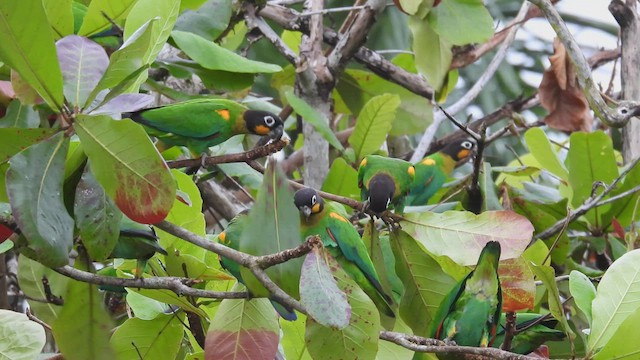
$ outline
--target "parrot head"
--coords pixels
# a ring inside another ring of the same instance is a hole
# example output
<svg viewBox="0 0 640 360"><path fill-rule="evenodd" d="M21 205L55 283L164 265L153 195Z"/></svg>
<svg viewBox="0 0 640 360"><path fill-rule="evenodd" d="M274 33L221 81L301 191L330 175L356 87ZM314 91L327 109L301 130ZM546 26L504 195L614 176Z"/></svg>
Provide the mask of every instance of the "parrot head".
<svg viewBox="0 0 640 360"><path fill-rule="evenodd" d="M396 187L395 183L392 177L384 173L380 173L373 176L369 184L369 196L367 200L369 207L369 209L376 213L384 212L388 207L394 195Z"/></svg>
<svg viewBox="0 0 640 360"><path fill-rule="evenodd" d="M446 154L452 157L456 162L467 158L473 153L474 147L474 143L469 140L464 139L462 140L458 140L451 143L444 147L441 152Z"/></svg>
<svg viewBox="0 0 640 360"><path fill-rule="evenodd" d="M322 198L314 189L310 188L304 188L297 191L294 196L294 203L306 220L308 220L311 215L316 214L320 212L324 209L324 202Z"/></svg>
<svg viewBox="0 0 640 360"><path fill-rule="evenodd" d="M247 128L251 133L262 136L269 135L272 139L277 139L281 137L283 133L283 126L284 124L280 117L270 112L259 110L246 110L243 115L244 120Z"/></svg>

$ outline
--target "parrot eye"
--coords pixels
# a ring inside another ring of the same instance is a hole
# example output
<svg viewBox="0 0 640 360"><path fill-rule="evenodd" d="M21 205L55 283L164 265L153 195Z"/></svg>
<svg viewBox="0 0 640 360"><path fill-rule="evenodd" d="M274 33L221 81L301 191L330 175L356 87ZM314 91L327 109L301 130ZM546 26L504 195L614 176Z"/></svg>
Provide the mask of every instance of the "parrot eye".
<svg viewBox="0 0 640 360"><path fill-rule="evenodd" d="M474 146L473 145L472 143L468 141L465 141L461 143L461 146L466 149L470 149Z"/></svg>
<svg viewBox="0 0 640 360"><path fill-rule="evenodd" d="M311 199L311 203L312 205L316 204L317 200L317 199L316 195L313 195Z"/></svg>
<svg viewBox="0 0 640 360"><path fill-rule="evenodd" d="M264 118L264 122L268 127L272 127L275 123L276 122L274 118L275 117L269 116L265 116Z"/></svg>

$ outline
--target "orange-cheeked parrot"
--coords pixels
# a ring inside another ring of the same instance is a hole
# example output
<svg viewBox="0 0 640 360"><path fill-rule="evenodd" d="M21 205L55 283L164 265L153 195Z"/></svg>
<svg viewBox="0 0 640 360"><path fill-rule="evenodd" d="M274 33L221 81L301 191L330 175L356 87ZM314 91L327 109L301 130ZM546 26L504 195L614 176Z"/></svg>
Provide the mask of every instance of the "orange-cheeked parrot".
<svg viewBox="0 0 640 360"><path fill-rule="evenodd" d="M225 230L218 235L219 242L235 250L239 250L241 235L248 218L248 210L245 210L234 217L230 222ZM241 283L244 284L240 269L241 265L234 261L220 255L219 259L222 267L225 269ZM295 311L273 299L270 299L271 303L274 308L282 318L289 321L293 321L297 319Z"/></svg>
<svg viewBox="0 0 640 360"><path fill-rule="evenodd" d="M392 298L383 290L379 277L365 246L358 232L348 220L337 212L331 204L326 204L313 188L304 188L295 192L294 201L296 207L300 210L301 232L303 240L312 235L319 235L325 248L331 255L372 300L380 312L390 317L395 317L393 311L390 306L393 302Z"/></svg>
<svg viewBox="0 0 640 360"><path fill-rule="evenodd" d="M500 320L502 304L502 293L497 271L501 251L500 244L495 241L490 241L484 247L479 257L476 267L449 292L440 305L431 323L430 332L431 337L443 340L453 340L458 345L464 346L483 347L491 346L495 339L497 327Z"/></svg>
<svg viewBox="0 0 640 360"><path fill-rule="evenodd" d="M408 195L406 198L405 205L410 206L415 206L426 205L431 197L441 188L456 165L461 160L468 158L472 154L474 143L468 140L459 140L449 144L438 152L430 155L414 165L415 171L415 176Z"/></svg>
<svg viewBox="0 0 640 360"><path fill-rule="evenodd" d="M233 101L224 99L195 99L147 109L123 115L143 125L147 132L168 146L186 146L197 155L203 153L210 147L222 143L235 135L242 134L254 134L262 136L268 136L273 139L279 139L283 133L283 121L276 115L267 111L251 110L243 105Z"/></svg>
<svg viewBox="0 0 640 360"><path fill-rule="evenodd" d="M402 213L404 208L404 198L408 193L415 175L415 169L409 162L399 159L386 157L375 155L368 155L361 161L358 172L358 185L361 190L361 198L365 203L365 207L378 214L383 212L393 205L397 213Z"/></svg>
<svg viewBox="0 0 640 360"><path fill-rule="evenodd" d="M167 256L166 250L160 246L155 231L147 225L135 222L123 215L120 224L120 231L118 240L109 257L110 258L137 259L136 272L135 277L141 277L145 269L147 261L157 252Z"/></svg>

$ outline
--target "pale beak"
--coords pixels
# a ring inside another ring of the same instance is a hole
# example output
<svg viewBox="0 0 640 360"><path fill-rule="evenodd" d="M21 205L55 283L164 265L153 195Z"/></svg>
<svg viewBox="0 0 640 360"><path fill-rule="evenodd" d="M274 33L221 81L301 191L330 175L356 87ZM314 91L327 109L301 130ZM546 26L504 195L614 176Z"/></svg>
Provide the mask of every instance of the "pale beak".
<svg viewBox="0 0 640 360"><path fill-rule="evenodd" d="M308 206L305 205L300 207L300 210L305 217L305 221L306 219L307 221L312 213L312 209Z"/></svg>

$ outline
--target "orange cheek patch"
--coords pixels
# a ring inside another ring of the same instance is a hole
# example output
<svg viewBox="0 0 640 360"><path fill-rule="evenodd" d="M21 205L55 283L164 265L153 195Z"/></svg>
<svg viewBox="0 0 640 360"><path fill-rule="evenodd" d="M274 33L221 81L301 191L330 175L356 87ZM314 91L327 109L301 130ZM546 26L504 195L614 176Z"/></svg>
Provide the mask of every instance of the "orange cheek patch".
<svg viewBox="0 0 640 360"><path fill-rule="evenodd" d="M339 214L337 213L331 212L329 215L330 217L346 223L349 223L349 221Z"/></svg>
<svg viewBox="0 0 640 360"><path fill-rule="evenodd" d="M225 121L229 121L230 119L230 114L229 110L225 109L221 109L219 110L215 110L215 112L219 114Z"/></svg>
<svg viewBox="0 0 640 360"><path fill-rule="evenodd" d="M255 133L259 135L267 135L269 132L270 130L271 129L263 125L259 125L255 127Z"/></svg>
<svg viewBox="0 0 640 360"><path fill-rule="evenodd" d="M460 150L457 155L457 156L459 159L463 159L469 156L470 155L470 151L466 149L462 150Z"/></svg>
<svg viewBox="0 0 640 360"><path fill-rule="evenodd" d="M435 165L436 161L430 158L427 158L425 159L420 163L427 166Z"/></svg>
<svg viewBox="0 0 640 360"><path fill-rule="evenodd" d="M311 211L312 209L312 213L318 213L320 210L320 205L321 204L317 203L313 205Z"/></svg>

